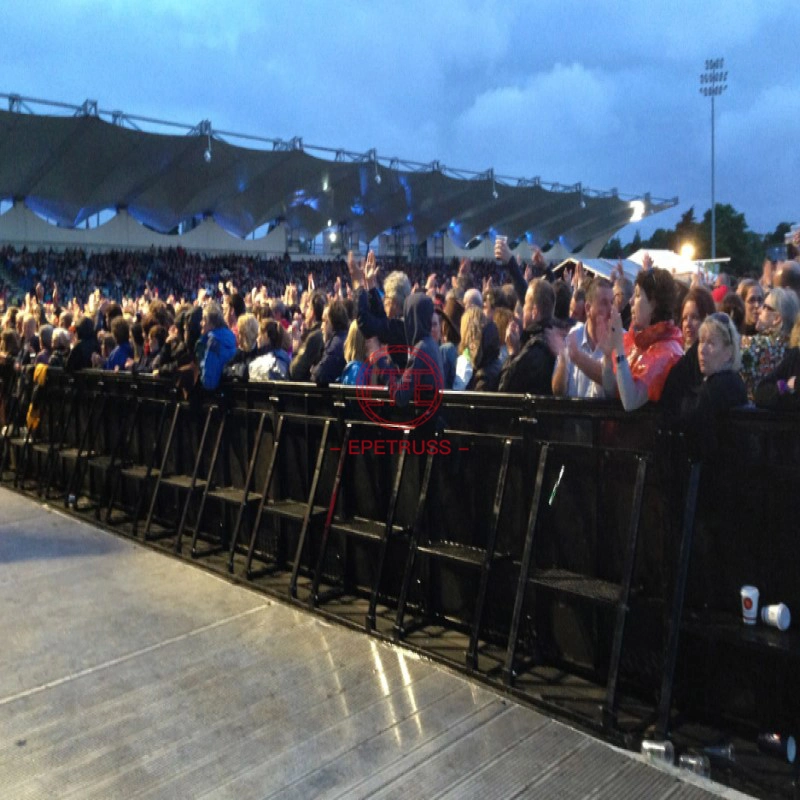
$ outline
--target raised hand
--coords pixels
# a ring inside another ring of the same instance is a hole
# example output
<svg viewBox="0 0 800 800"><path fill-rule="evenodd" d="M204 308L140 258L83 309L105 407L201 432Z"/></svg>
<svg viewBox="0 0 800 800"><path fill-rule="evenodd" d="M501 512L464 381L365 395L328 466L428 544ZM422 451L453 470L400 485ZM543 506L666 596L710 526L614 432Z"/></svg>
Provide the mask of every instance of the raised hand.
<svg viewBox="0 0 800 800"><path fill-rule="evenodd" d="M652 258L648 252L645 252L643 256L642 267L642 271L647 272L651 271L654 266L654 262Z"/></svg>
<svg viewBox="0 0 800 800"><path fill-rule="evenodd" d="M556 327L551 327L546 329L545 334L547 344L552 354L557 357L565 350L565 341L567 334L566 330Z"/></svg>
<svg viewBox="0 0 800 800"><path fill-rule="evenodd" d="M427 278L426 283L425 290L427 294L431 296L435 296L437 289L437 279L435 273L431 273Z"/></svg>
<svg viewBox="0 0 800 800"><path fill-rule="evenodd" d="M355 289L359 288L365 282L364 267L363 263L359 264L355 257L354 251L348 251L347 262L348 269L353 287Z"/></svg>
<svg viewBox="0 0 800 800"><path fill-rule="evenodd" d="M573 280L573 288L577 289L582 285L585 278L584 270L584 266L582 261L578 261L576 268L575 273Z"/></svg>
<svg viewBox="0 0 800 800"><path fill-rule="evenodd" d="M516 319L513 319L507 326L505 341L510 355L516 355L519 349L520 341L520 328Z"/></svg>
<svg viewBox="0 0 800 800"><path fill-rule="evenodd" d="M511 259L512 254L505 237L498 237L495 241L494 256L496 260L505 264Z"/></svg>
<svg viewBox="0 0 800 800"><path fill-rule="evenodd" d="M364 269L365 278L367 282L368 288L374 288L377 284L377 279L380 268L377 264L375 257L374 251L370 250L367 256L366 263Z"/></svg>
<svg viewBox="0 0 800 800"><path fill-rule="evenodd" d="M772 288L774 277L774 263L768 258L764 260L762 267L762 275L760 281L762 288L766 291Z"/></svg>

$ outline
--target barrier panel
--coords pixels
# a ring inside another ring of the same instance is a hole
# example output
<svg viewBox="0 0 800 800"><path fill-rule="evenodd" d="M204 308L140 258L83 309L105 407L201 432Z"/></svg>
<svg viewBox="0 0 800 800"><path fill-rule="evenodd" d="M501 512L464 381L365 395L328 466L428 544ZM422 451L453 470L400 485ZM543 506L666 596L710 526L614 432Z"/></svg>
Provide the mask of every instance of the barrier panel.
<svg viewBox="0 0 800 800"><path fill-rule="evenodd" d="M162 547L332 617L429 654L631 747L653 734L700 746L720 738L735 740L741 757L722 766L718 776L738 786L785 789L797 776L778 764L763 772L754 741L763 731L795 734L800 712L797 672L800 638L795 631L741 624L740 586L758 585L764 604L783 603L800 614L797 478L800 464L800 430L794 418L752 410L733 412L721 430L719 452L702 465L690 463L682 435L669 428L655 408L626 414L616 403L475 393L446 393L435 421L413 428L414 409L397 410L382 388L366 404L358 388L287 383L223 385L219 393L184 396L171 384L148 376L51 370L34 400L40 415L39 427L25 427L29 398L12 402L17 386L6 388L8 417L2 434L3 481L92 517L112 529Z"/></svg>

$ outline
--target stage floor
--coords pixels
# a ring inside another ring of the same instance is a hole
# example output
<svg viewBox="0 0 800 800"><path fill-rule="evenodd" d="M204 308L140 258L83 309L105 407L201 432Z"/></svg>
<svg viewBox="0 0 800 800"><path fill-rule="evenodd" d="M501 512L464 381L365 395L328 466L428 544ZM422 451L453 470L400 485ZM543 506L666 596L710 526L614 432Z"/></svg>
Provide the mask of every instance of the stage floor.
<svg viewBox="0 0 800 800"><path fill-rule="evenodd" d="M56 512L6 489L0 493L0 798L186 798L453 797L664 798L745 797L711 781L653 768L637 757L591 738L410 652L324 620Z"/></svg>

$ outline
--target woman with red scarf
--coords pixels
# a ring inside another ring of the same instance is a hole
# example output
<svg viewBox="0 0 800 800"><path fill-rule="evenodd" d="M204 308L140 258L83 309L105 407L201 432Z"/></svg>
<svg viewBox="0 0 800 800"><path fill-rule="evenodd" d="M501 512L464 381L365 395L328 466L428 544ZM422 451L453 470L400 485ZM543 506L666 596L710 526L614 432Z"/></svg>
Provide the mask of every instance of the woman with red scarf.
<svg viewBox="0 0 800 800"><path fill-rule="evenodd" d="M631 328L627 333L623 330L619 311L612 309L608 333L600 345L603 350L603 386L609 396L619 395L626 411L639 408L649 401L655 403L659 401L668 373L683 355L682 334L673 321L676 295L674 281L670 273L660 268L645 268L637 275L631 307L632 311Z"/></svg>

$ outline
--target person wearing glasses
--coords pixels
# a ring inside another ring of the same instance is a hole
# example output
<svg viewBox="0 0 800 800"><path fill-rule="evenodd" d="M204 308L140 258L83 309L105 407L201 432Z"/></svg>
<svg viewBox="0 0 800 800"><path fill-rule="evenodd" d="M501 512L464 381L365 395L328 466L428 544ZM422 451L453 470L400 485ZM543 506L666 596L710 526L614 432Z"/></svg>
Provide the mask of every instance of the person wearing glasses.
<svg viewBox="0 0 800 800"><path fill-rule="evenodd" d="M795 293L791 290L776 287L770 290L761 306L756 326L757 334L742 337L742 361L741 374L747 388L748 398L754 402L756 388L761 380L774 371L783 358L789 346L790 333L800 309L800 303Z"/></svg>
<svg viewBox="0 0 800 800"><path fill-rule="evenodd" d="M780 410L800 410L800 383L797 378L800 374L800 315L796 320L790 336L790 347L776 369L760 382L755 393L755 402L758 407Z"/></svg>

